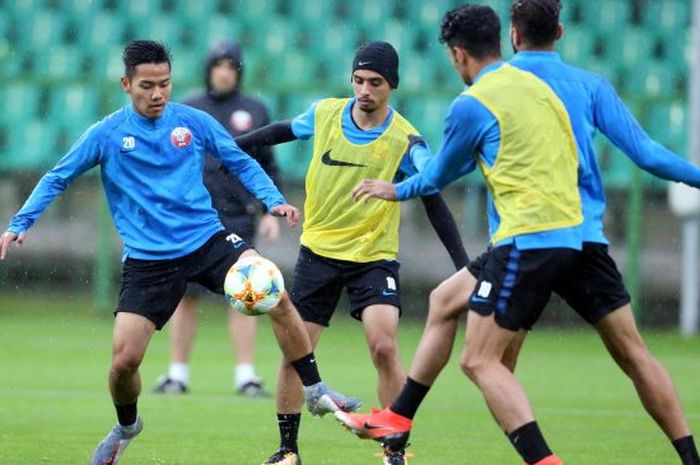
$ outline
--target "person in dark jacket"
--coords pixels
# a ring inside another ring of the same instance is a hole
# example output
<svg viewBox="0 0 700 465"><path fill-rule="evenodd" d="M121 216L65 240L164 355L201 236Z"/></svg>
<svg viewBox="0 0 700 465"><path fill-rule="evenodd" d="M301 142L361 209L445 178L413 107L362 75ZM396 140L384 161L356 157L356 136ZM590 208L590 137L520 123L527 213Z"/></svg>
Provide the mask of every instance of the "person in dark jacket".
<svg viewBox="0 0 700 465"><path fill-rule="evenodd" d="M268 124L269 118L267 110L263 103L242 93L240 87L243 68L242 53L239 44L228 42L221 42L213 48L206 59L205 72L206 90L184 101L184 103L209 113L236 137ZM227 229L233 231L249 244L253 244L256 232L256 221L260 213L260 203L250 194L236 177L225 171L214 157L207 155L205 163L204 183L211 194L213 205ZM171 320L170 337L171 361L168 373L159 379L154 391L160 393L186 393L189 389L189 358L197 328L198 300L205 290L192 283ZM231 310L229 314L229 331L237 358L234 379L234 388L238 393L248 396L263 396L267 394L254 370L254 353L256 320ZM256 159L271 178L279 185L278 173L271 147L259 147L248 152ZM264 211L257 226L260 236L274 242L279 236L279 226L276 218Z"/></svg>

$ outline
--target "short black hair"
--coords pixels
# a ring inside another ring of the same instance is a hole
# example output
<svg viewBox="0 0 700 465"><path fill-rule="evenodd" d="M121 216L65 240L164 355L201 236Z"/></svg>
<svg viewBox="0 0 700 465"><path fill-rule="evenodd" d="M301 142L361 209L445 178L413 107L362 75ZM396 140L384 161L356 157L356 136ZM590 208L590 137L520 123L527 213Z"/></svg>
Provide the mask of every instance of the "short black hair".
<svg viewBox="0 0 700 465"><path fill-rule="evenodd" d="M544 46L552 44L557 38L557 34L559 22L559 17L562 5L560 0L515 0L512 4L510 10L511 22L526 43L533 46Z"/></svg>
<svg viewBox="0 0 700 465"><path fill-rule="evenodd" d="M149 40L133 40L125 46L122 57L125 69L125 75L129 77L133 76L138 65L148 63L160 64L161 63L167 63L169 68L171 68L171 56L168 47L161 42Z"/></svg>
<svg viewBox="0 0 700 465"><path fill-rule="evenodd" d="M458 46L467 50L470 54L479 59L491 56L501 56L500 43L501 24L498 15L490 6L482 5L464 4L445 13L441 26L439 41L450 47Z"/></svg>

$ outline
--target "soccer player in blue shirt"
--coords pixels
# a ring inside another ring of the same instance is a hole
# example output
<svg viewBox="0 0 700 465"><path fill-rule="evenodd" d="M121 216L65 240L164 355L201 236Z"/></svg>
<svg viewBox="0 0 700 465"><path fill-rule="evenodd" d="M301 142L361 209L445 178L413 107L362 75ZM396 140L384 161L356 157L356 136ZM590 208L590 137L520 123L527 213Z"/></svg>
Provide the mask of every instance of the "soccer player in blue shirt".
<svg viewBox="0 0 700 465"><path fill-rule="evenodd" d="M203 165L206 152L216 156L274 215L285 216L292 227L298 222L298 210L287 203L257 162L238 148L231 136L215 119L206 113L184 105L169 102L171 91L171 60L167 48L159 42L140 40L129 43L123 51L125 74L120 83L132 102L89 128L56 166L43 177L0 239L0 259L4 259L10 242L24 243L29 229L52 200L63 192L74 179L89 169L99 165L103 185L116 228L124 243L122 286L115 314L112 364L109 373L109 385L119 422L97 447L92 458L92 465L116 464L124 449L142 429L143 423L137 412L137 400L141 390L139 368L152 335L168 321L185 291L188 282L196 282L222 295L226 272L240 258L258 254L239 237L224 230L203 182ZM297 371L304 386L307 405L313 414L322 415L330 411L357 408L361 402L335 393L321 381L309 339L297 312L286 293L278 306L269 313L273 328L283 353Z"/></svg>
<svg viewBox="0 0 700 465"><path fill-rule="evenodd" d="M695 187L700 186L700 169L655 142L642 130L609 84L600 77L563 63L554 51L554 43L563 33L558 19L561 6L559 0L518 0L512 4L512 35L517 54L511 62L513 66L532 72L547 83L563 102L570 116L579 154L579 188L584 218L582 251L573 286L561 293L569 304L597 329L614 358L633 381L645 407L672 441L684 465L698 465L698 455L669 376L648 351L635 325L627 292L613 260L608 254L602 221L605 205L603 185L596 162L592 139L597 128L607 136L639 166L661 178L685 183ZM404 419L397 415L391 422L395 425L403 421L404 426L389 426L382 434L406 430L425 393L447 361L450 347L440 341L453 339L457 318L474 288L473 278L470 286L459 286L468 280L464 270L448 279L431 294L430 312L424 336L414 359L409 380L400 397L404 402L395 402L385 414L401 412ZM523 329L503 354L503 363L512 370L526 333Z"/></svg>
<svg viewBox="0 0 700 465"><path fill-rule="evenodd" d="M669 374L647 348L636 326L627 291L614 261L608 253L608 242L604 233L605 192L596 159L593 139L597 130L609 139L639 167L660 178L700 188L700 169L656 142L643 130L609 83L602 77L565 63L554 50L564 31L558 19L562 6L560 0L516 0L511 7L511 39L516 54L510 63L514 66L533 73L547 83L564 103L570 116L579 151L579 188L583 203L584 223L583 254L576 286L564 297L574 310L596 329L612 357L633 382L642 404L672 442L684 465L700 465L696 447ZM514 367L515 357L507 362Z"/></svg>
<svg viewBox="0 0 700 465"><path fill-rule="evenodd" d="M549 448L540 430L524 389L502 361L504 354L521 330L531 328L536 322L553 292L559 292L567 286L581 250L583 217L577 183L578 158L574 136L565 107L551 89L541 80L502 61L500 50L500 22L495 12L488 6L466 4L447 12L442 22L440 40L446 44L454 68L469 87L453 101L447 113L443 142L438 152L418 174L397 184L374 180L361 182L354 192L354 198L377 197L388 200L404 200L433 189L439 189L479 167L489 188L488 205L490 245L486 252L450 278L431 294L428 323L404 387L389 409L368 415L336 413L336 417L349 428L363 437L377 439L390 449L405 446L416 409L449 357L454 339L458 316L467 311L466 343L460 361L463 371L479 388L493 416L526 464L559 465L563 463Z"/></svg>

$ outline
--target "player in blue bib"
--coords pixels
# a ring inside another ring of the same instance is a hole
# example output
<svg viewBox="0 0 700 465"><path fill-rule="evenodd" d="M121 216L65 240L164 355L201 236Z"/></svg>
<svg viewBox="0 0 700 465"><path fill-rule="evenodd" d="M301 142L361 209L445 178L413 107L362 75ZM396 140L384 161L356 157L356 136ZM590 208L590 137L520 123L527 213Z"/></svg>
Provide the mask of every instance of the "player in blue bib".
<svg viewBox="0 0 700 465"><path fill-rule="evenodd" d="M202 179L205 153L216 156L273 215L286 217L292 227L298 222L298 209L289 205L259 164L238 147L228 132L211 115L193 108L169 102L172 89L170 56L166 47L159 42L140 40L128 43L123 54L125 74L121 79L122 88L130 95L131 103L91 127L40 181L22 208L12 219L7 230L0 238L0 259L4 259L10 242L23 243L30 227L54 198L63 192L73 180L90 168L100 165L102 182L116 228L124 243L122 284L115 313L113 354L108 383L119 422L98 445L92 457L92 465L116 464L124 449L142 429L143 423L137 412L137 400L141 390L139 368L152 335L169 320L191 281L222 295L224 279L231 266L240 258L258 254L239 237L225 231ZM274 331L286 359L291 360L304 385L307 405L313 414L320 415L339 409L356 409L361 402L334 392L321 381L309 339L301 319L286 293L278 306L269 313Z"/></svg>

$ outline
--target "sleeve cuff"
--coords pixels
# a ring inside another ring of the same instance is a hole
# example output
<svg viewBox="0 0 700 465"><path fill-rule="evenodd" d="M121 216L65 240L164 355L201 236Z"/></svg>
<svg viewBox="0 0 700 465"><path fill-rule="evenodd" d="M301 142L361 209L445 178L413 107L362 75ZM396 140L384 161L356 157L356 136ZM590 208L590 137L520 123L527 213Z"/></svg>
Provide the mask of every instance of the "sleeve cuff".
<svg viewBox="0 0 700 465"><path fill-rule="evenodd" d="M409 190L406 181L402 181L397 184L395 184L396 194L396 198L398 201L402 201L407 200L410 198L409 194Z"/></svg>

